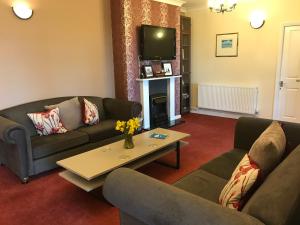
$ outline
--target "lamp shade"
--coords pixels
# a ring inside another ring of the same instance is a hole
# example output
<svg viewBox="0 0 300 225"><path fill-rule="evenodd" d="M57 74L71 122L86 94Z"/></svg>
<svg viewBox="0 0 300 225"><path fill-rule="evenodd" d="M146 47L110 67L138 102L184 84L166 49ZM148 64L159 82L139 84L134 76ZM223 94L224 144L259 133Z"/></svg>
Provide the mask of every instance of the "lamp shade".
<svg viewBox="0 0 300 225"><path fill-rule="evenodd" d="M14 13L17 17L21 19L26 20L31 18L33 14L33 10L26 4L22 2L19 2L15 4L12 7L12 9Z"/></svg>
<svg viewBox="0 0 300 225"><path fill-rule="evenodd" d="M250 16L250 24L252 28L257 29L261 28L264 24L265 22L266 16L264 12L260 10L256 10L252 12Z"/></svg>

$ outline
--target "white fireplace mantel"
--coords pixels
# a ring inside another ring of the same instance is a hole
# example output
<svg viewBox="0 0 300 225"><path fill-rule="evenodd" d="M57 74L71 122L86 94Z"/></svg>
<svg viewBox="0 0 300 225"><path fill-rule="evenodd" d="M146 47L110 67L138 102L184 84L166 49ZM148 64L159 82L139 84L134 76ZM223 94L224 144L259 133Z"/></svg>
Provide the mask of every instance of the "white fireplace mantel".
<svg viewBox="0 0 300 225"><path fill-rule="evenodd" d="M155 1L169 4L181 7L182 5L186 3L186 1L180 0L153 0Z"/></svg>
<svg viewBox="0 0 300 225"><path fill-rule="evenodd" d="M173 76L153 77L149 78L139 79L136 80L140 83L140 86L141 103L143 106L143 113L142 111L143 119L143 128L146 129L150 129L150 97L149 82L152 81L166 79L168 80L167 85L168 106L168 112L169 118L171 121L176 120L175 110L176 106L175 99L175 79L179 79L179 78L183 77L180 75Z"/></svg>

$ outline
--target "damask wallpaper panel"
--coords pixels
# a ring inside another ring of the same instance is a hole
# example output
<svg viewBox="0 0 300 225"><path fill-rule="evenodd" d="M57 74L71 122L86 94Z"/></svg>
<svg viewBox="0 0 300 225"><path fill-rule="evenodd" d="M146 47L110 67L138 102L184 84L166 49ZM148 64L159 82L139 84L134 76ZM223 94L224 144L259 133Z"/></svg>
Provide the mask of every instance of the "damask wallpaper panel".
<svg viewBox="0 0 300 225"><path fill-rule="evenodd" d="M139 63L139 27L143 24L176 28L177 32L176 36L177 52L176 60L172 60L173 74L180 74L180 7L175 6L150 0L111 0L112 29L113 33L114 64L115 74L115 79L116 97L136 101L140 101L140 91L139 84L136 80L140 74L140 65L149 64L149 61L143 61ZM176 115L180 114L180 81L177 79L176 86ZM153 63L154 70L159 70L160 64Z"/></svg>
<svg viewBox="0 0 300 225"><path fill-rule="evenodd" d="M126 52L124 42L125 44L125 33L124 16L124 12L123 8L124 0L111 0L111 10L112 30L113 52L114 66L115 88L115 94L117 98L128 99L127 95L128 91L126 65Z"/></svg>

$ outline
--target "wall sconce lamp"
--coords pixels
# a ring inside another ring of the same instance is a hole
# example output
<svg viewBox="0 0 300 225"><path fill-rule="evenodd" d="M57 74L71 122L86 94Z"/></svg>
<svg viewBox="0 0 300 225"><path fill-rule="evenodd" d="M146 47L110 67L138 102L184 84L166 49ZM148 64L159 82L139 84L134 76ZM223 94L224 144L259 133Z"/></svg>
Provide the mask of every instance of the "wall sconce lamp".
<svg viewBox="0 0 300 225"><path fill-rule="evenodd" d="M13 13L19 18L23 20L27 20L31 18L33 14L33 10L25 3L21 2L19 2L15 3L12 7Z"/></svg>
<svg viewBox="0 0 300 225"><path fill-rule="evenodd" d="M266 16L264 12L260 10L256 10L252 12L250 16L250 24L253 29L258 29L262 27L265 23Z"/></svg>

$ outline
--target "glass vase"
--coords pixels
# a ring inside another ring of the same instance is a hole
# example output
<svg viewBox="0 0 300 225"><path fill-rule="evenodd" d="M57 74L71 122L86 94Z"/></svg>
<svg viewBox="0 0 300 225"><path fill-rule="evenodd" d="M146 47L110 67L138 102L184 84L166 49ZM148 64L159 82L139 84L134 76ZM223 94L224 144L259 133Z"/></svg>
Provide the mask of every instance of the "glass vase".
<svg viewBox="0 0 300 225"><path fill-rule="evenodd" d="M134 148L133 137L133 135L125 134L124 137L124 148L126 149L130 149Z"/></svg>

